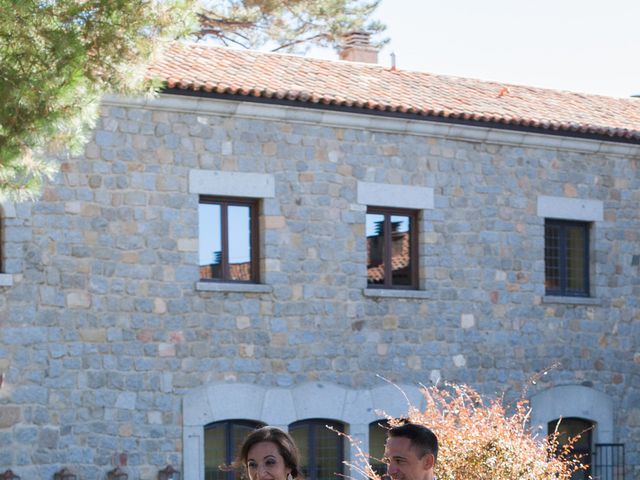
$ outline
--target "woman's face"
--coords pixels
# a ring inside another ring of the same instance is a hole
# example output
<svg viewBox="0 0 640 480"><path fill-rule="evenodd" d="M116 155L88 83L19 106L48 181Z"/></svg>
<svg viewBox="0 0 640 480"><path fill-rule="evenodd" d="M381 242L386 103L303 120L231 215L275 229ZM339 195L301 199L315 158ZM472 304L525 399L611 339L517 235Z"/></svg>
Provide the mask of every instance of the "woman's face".
<svg viewBox="0 0 640 480"><path fill-rule="evenodd" d="M248 451L246 466L250 480L286 480L288 475L292 470L285 465L284 459L279 452L276 444L268 441L265 441L254 444Z"/></svg>

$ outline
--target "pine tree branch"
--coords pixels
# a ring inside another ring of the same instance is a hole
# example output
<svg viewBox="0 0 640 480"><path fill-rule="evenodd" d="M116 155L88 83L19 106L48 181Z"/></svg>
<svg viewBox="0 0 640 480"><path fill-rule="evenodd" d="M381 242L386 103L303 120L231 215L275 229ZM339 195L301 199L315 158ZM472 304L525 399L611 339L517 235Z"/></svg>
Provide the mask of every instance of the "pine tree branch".
<svg viewBox="0 0 640 480"><path fill-rule="evenodd" d="M275 52L295 46L304 43L312 42L319 39L324 38L329 39L331 37L327 34L321 33L323 34L317 34L313 36L306 38L301 38L281 45L271 50L271 52Z"/></svg>

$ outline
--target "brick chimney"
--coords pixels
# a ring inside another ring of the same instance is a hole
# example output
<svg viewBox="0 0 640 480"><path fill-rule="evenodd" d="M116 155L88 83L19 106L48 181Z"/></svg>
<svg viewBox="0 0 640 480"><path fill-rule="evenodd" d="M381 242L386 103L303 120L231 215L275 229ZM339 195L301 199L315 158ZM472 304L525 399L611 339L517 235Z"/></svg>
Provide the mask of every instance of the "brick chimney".
<svg viewBox="0 0 640 480"><path fill-rule="evenodd" d="M370 44L370 33L362 31L354 31L346 35L344 39L343 48L339 55L339 59L349 61L376 64L378 63L378 50Z"/></svg>

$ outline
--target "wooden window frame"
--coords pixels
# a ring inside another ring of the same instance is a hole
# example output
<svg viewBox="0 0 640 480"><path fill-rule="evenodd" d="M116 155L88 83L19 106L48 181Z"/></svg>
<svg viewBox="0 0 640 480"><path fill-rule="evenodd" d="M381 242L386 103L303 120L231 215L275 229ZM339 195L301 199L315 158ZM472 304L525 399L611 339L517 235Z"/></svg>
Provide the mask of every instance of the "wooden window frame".
<svg viewBox="0 0 640 480"><path fill-rule="evenodd" d="M222 273L221 278L200 278L200 281L208 282L229 283L259 283L260 274L259 269L259 260L260 256L259 247L259 226L258 209L259 199L235 197L228 197L205 195L201 195L199 199L199 204L220 205L221 209L220 213L221 217L221 269ZM237 280L231 279L228 257L229 253L228 206L245 206L249 207L250 222L250 241L251 255L250 260L251 276L250 280Z"/></svg>
<svg viewBox="0 0 640 480"><path fill-rule="evenodd" d="M550 296L577 297L590 297L590 233L591 223L589 222L567 220L545 219L545 253L544 257L545 263L545 295ZM568 245L567 230L569 227L573 228L578 227L582 230L584 242L583 262L584 268L582 273L584 289L577 291L568 288L567 257L567 249ZM551 288L547 287L547 244L548 240L547 233L547 229L550 225L559 229L558 242L558 254L559 272L558 276L559 288Z"/></svg>
<svg viewBox="0 0 640 480"><path fill-rule="evenodd" d="M410 209L369 206L365 214L376 214L384 216L384 239L383 254L384 276L384 284L379 284L369 283L367 278L367 288L374 289L386 289L419 290L418 230L419 211ZM392 237L386 233L391 231L391 215L408 216L411 223L409 235L410 241L410 262L411 276L409 285L394 285L391 283L393 275L391 266L392 250ZM368 264L369 258L366 259Z"/></svg>

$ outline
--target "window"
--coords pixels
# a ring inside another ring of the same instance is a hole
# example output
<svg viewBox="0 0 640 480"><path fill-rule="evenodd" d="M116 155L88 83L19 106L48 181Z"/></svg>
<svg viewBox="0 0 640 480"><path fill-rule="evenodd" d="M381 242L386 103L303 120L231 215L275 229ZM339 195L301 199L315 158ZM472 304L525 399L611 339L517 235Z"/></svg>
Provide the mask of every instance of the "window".
<svg viewBox="0 0 640 480"><path fill-rule="evenodd" d="M258 228L257 201L252 199L242 199L201 196L199 206L199 254L200 278L204 280L214 280L228 282L258 282Z"/></svg>
<svg viewBox="0 0 640 480"><path fill-rule="evenodd" d="M395 288L418 289L417 246L417 212L409 210L374 208L367 208L366 221L367 251L367 281L369 287L378 288Z"/></svg>
<svg viewBox="0 0 640 480"><path fill-rule="evenodd" d="M387 432L389 428L387 420L378 420L369 424L369 461L371 466L376 473L381 476L387 474L387 466L383 461Z"/></svg>
<svg viewBox="0 0 640 480"><path fill-rule="evenodd" d="M545 224L545 287L547 295L570 296L576 296L589 297L589 223L583 222L556 220L546 219Z"/></svg>
<svg viewBox="0 0 640 480"><path fill-rule="evenodd" d="M343 437L326 427L329 426L340 432L345 431L342 423L321 419L313 419L305 420L294 423L289 426L289 432L299 449L301 458L302 473L305 480L335 480L336 474L343 474L344 445Z"/></svg>
<svg viewBox="0 0 640 480"><path fill-rule="evenodd" d="M557 427L558 435L558 450L560 451L565 444L573 443L573 450L572 455L578 457L581 463L589 467L585 470L575 471L570 480L586 480L591 478L592 452L592 433L594 425L592 421L574 417L569 417L553 421L548 423L548 432L551 436Z"/></svg>
<svg viewBox="0 0 640 480"><path fill-rule="evenodd" d="M231 420L227 421L217 422L205 426L204 446L205 462L205 480L240 480L240 472L228 471L219 467L229 466L234 460L238 447L249 433L256 428L264 426L264 424L258 422L246 420Z"/></svg>

